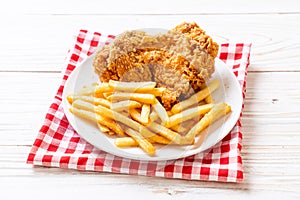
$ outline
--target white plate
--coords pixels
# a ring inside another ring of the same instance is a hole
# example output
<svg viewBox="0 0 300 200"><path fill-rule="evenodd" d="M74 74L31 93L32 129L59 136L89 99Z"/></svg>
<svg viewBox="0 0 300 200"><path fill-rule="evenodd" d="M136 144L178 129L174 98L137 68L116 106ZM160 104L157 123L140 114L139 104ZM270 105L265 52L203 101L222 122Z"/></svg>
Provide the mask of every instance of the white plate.
<svg viewBox="0 0 300 200"><path fill-rule="evenodd" d="M220 119L206 130L210 132L208 136L200 146L195 143L194 145L184 146L166 145L168 146L157 146L156 156L149 156L139 148L135 147L131 148L119 148L114 145L114 137L109 137L99 131L96 125L75 116L69 111L70 106L66 99L67 95L74 93L79 90L85 85L91 85L92 83L99 82L97 75L94 73L92 65L93 59L95 54L92 55L83 62L72 72L65 85L63 95L63 107L66 115L70 123L77 132L81 136L87 141L96 147L111 154L127 158L139 160L149 160L153 161L177 159L199 153L213 146L225 137L234 126L239 118L242 107L242 95L240 86L236 78L230 69L220 60L216 58L215 67L216 69L213 78L217 78L221 83L221 87L216 90L212 95L216 102L223 101L232 106L232 112L228 115Z"/></svg>

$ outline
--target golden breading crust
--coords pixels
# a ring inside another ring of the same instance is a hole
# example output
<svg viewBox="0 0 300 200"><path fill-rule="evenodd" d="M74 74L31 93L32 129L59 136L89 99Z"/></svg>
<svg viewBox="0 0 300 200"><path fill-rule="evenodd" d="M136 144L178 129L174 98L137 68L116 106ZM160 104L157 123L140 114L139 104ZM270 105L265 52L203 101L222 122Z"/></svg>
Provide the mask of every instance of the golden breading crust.
<svg viewBox="0 0 300 200"><path fill-rule="evenodd" d="M219 47L217 43L213 41L211 37L208 35L206 35L205 31L200 28L195 22L191 23L188 23L184 22L184 23L177 25L172 31L186 35L187 37L192 39L196 41L200 44L201 48L205 49L213 58L217 58L215 57L217 56Z"/></svg>
<svg viewBox="0 0 300 200"><path fill-rule="evenodd" d="M183 25L179 25L174 29L165 34L160 34L155 36L151 36L142 31L127 31L120 35L109 45L105 45L97 54L93 63L96 74L98 74L101 81L107 82L111 79L125 81L153 81L157 82L158 87L166 87L167 89L160 99L165 108L168 110L180 99L185 99L195 92L199 91L202 84L209 79L214 71L214 58L215 52L211 51L207 54L207 49L203 49L197 41L186 35L187 31L183 34L177 33ZM204 38L203 31L201 36ZM212 45L206 45L207 47Z"/></svg>

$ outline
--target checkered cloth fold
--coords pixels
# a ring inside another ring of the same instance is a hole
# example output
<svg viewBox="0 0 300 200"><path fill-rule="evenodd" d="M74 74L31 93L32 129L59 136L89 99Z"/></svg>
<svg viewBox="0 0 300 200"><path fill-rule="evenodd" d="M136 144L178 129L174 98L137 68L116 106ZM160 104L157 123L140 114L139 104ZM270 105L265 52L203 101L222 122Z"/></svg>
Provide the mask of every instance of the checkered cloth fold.
<svg viewBox="0 0 300 200"><path fill-rule="evenodd" d="M180 159L167 161L141 161L128 159L112 155L98 149L87 142L79 136L69 123L64 113L62 105L62 94L65 82L71 73L81 61L94 52L98 46L103 45L110 42L115 37L112 35L103 35L97 32L92 32L85 30L81 30L76 37L74 47L68 52L66 69L64 73L63 80L47 113L43 124L35 140L27 159L27 163L35 165L83 170L141 175L150 176L195 180L217 181L230 182L239 182L243 180L242 160L241 155L242 141L241 123L239 119L235 126L227 136L213 147L201 153ZM249 60L251 44L235 43L220 44L219 58L225 62L229 68L230 67L240 83L244 99L245 97L247 68L249 64Z"/></svg>

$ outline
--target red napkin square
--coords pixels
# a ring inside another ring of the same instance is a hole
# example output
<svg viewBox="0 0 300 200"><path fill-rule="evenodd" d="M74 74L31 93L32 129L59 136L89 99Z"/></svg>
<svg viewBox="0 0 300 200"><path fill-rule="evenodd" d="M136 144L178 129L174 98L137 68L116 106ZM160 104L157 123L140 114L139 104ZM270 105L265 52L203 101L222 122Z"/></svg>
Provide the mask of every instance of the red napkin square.
<svg viewBox="0 0 300 200"><path fill-rule="evenodd" d="M62 82L54 99L46 115L45 120L29 153L27 163L35 165L83 170L141 175L194 180L218 181L229 182L239 182L243 180L242 157L241 159L242 140L241 123L239 119L235 126L227 136L213 147L201 153L181 159L166 161L142 161L127 159L112 155L98 149L87 142L79 136L69 123L64 113L62 105L62 94L65 82L71 73L81 61L96 50L98 46L103 45L113 40L114 36L110 35L105 35L95 32L90 32L82 29L76 37L74 48L69 51L67 58L68 63L65 70ZM249 62L251 44L237 43L220 44L219 58L225 62L229 68L230 67L240 83L243 95L245 99L247 69Z"/></svg>

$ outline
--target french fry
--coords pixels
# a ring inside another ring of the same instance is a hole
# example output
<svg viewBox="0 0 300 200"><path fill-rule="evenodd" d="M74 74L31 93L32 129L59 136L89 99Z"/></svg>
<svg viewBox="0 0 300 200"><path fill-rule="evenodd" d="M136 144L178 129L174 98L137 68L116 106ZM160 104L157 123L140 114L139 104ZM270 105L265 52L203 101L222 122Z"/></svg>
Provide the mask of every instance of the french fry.
<svg viewBox="0 0 300 200"><path fill-rule="evenodd" d="M103 95L103 98L108 99L106 98L114 93L112 92L105 92L101 95Z"/></svg>
<svg viewBox="0 0 300 200"><path fill-rule="evenodd" d="M178 124L174 126L170 127L170 129L178 133L186 133L190 128L191 127L193 126L191 125L196 123L192 120L187 120L189 121L186 121L180 124Z"/></svg>
<svg viewBox="0 0 300 200"><path fill-rule="evenodd" d="M116 133L114 132L105 126L101 125L102 124L97 123L99 130L103 133L105 133L109 135L113 135Z"/></svg>
<svg viewBox="0 0 300 200"><path fill-rule="evenodd" d="M104 133L109 133L110 131L108 127L107 129L107 127L102 125L98 123L97 123L99 130Z"/></svg>
<svg viewBox="0 0 300 200"><path fill-rule="evenodd" d="M127 134L133 138L146 153L150 155L154 155L156 151L155 147L147 140L138 132L137 132L134 130L130 128L126 128L125 130L126 134Z"/></svg>
<svg viewBox="0 0 300 200"><path fill-rule="evenodd" d="M203 101L198 102L198 106L206 105L207 103L206 104L205 100L201 100Z"/></svg>
<svg viewBox="0 0 300 200"><path fill-rule="evenodd" d="M85 96L87 96L94 95L95 89L98 84L97 85L87 86L82 88L76 95Z"/></svg>
<svg viewBox="0 0 300 200"><path fill-rule="evenodd" d="M135 130L140 132L142 136L148 139L148 138L154 142L162 144L169 144L170 142L169 140L165 138L160 136L153 133L144 126L133 120L128 118L125 116L119 113L109 109L100 105L95 109L96 114L97 113L101 113L107 117L111 119L113 119L122 123L130 127Z"/></svg>
<svg viewBox="0 0 300 200"><path fill-rule="evenodd" d="M167 113L169 117L173 115L174 114L170 111L167 111Z"/></svg>
<svg viewBox="0 0 300 200"><path fill-rule="evenodd" d="M210 93L204 100L207 104L210 104L214 102L213 98Z"/></svg>
<svg viewBox="0 0 300 200"><path fill-rule="evenodd" d="M74 100L74 94L70 94L67 96L67 100L69 104L73 104L72 103Z"/></svg>
<svg viewBox="0 0 300 200"><path fill-rule="evenodd" d="M195 125L193 124L195 124L197 123L193 120L187 120L189 121L185 121L180 124L178 124L174 126L170 127L170 129L176 132L181 133L187 133L188 130L191 130L189 129Z"/></svg>
<svg viewBox="0 0 300 200"><path fill-rule="evenodd" d="M114 143L116 143L114 144L118 147L136 147L140 146L138 144L132 137L128 136L129 137L124 137L116 138ZM146 139L151 143L155 143L149 139Z"/></svg>
<svg viewBox="0 0 300 200"><path fill-rule="evenodd" d="M140 145L131 137L122 137L120 138L116 138L114 142L114 144L118 147L124 148L125 147L136 147Z"/></svg>
<svg viewBox="0 0 300 200"><path fill-rule="evenodd" d="M149 116L149 123L153 122L157 120L159 118L157 113L154 111L152 111Z"/></svg>
<svg viewBox="0 0 300 200"><path fill-rule="evenodd" d="M72 113L77 116L87 120L90 121L97 123L98 123L97 115L94 113L90 111L80 109L75 107L72 107L68 110Z"/></svg>
<svg viewBox="0 0 300 200"><path fill-rule="evenodd" d="M166 110L157 99L155 99L155 103L152 106L154 110L157 114L161 120L163 124L164 123L167 124L169 120L169 118L168 114Z"/></svg>
<svg viewBox="0 0 300 200"><path fill-rule="evenodd" d="M111 109L116 111L120 111L133 108L139 108L143 105L142 104L136 101L128 100L123 100L125 101L120 101L115 103L111 103L111 107L110 107Z"/></svg>
<svg viewBox="0 0 300 200"><path fill-rule="evenodd" d="M162 96L163 92L167 89L165 88L153 88L148 90L144 90L141 88L142 89L137 89L134 91L132 92L134 93L149 94L153 94L155 96ZM127 92L125 91L116 91L119 92Z"/></svg>
<svg viewBox="0 0 300 200"><path fill-rule="evenodd" d="M214 102L213 98L211 94L211 92L204 100L204 101L206 104L210 104ZM203 90L201 89L206 89L204 88L208 86L206 84L202 84L204 85L201 85L200 89Z"/></svg>
<svg viewBox="0 0 300 200"><path fill-rule="evenodd" d="M71 112L79 117L92 121L96 122L107 127L109 127L115 132L119 135L122 136L124 135L124 132L121 127L117 123L98 114L96 114L87 110L82 110L73 106L73 107L70 108L70 112Z"/></svg>
<svg viewBox="0 0 300 200"><path fill-rule="evenodd" d="M204 99L211 93L217 89L221 83L216 79L212 81L207 87L202 90L201 90L186 100L183 101L174 105L171 110L174 114L179 112L192 105L195 104Z"/></svg>
<svg viewBox="0 0 300 200"><path fill-rule="evenodd" d="M139 93L143 92L147 92L152 90L155 88L156 84L156 82L123 82L112 80L110 80L108 84L115 91L133 92Z"/></svg>
<svg viewBox="0 0 300 200"><path fill-rule="evenodd" d="M175 114L169 118L169 121L167 121L167 123L162 124L167 127L172 127L176 125L182 123L180 122L186 121L195 117L206 113L212 109L213 108L213 104L207 104L205 105L199 106L187 109L179 113Z"/></svg>
<svg viewBox="0 0 300 200"><path fill-rule="evenodd" d="M192 139L211 124L218 120L221 117L231 112L231 107L225 103L223 102L216 104L215 105L209 112L205 114L201 120L189 131L185 137L186 138L189 140Z"/></svg>
<svg viewBox="0 0 300 200"><path fill-rule="evenodd" d="M145 124L149 123L149 119L150 111L151 107L150 109L150 104L143 104L142 107L140 117L141 115L141 121L145 122L143 123Z"/></svg>
<svg viewBox="0 0 300 200"><path fill-rule="evenodd" d="M130 109L129 112L130 116L135 120L140 123L144 125L148 123L149 121L147 118L146 120L141 117L141 113L135 109Z"/></svg>
<svg viewBox="0 0 300 200"><path fill-rule="evenodd" d="M170 128L170 129L176 132L181 133L188 131L186 130L188 129L184 127L179 124L176 125L171 127Z"/></svg>
<svg viewBox="0 0 300 200"><path fill-rule="evenodd" d="M78 99L79 100L75 100L72 104L73 107L76 108L88 111L94 113L96 108L98 107L88 102Z"/></svg>
<svg viewBox="0 0 300 200"><path fill-rule="evenodd" d="M110 101L127 100L134 100L143 103L150 104L154 103L156 98L155 97L153 94L149 94L135 93L121 93L117 92L119 93L114 93L106 98Z"/></svg>
<svg viewBox="0 0 300 200"><path fill-rule="evenodd" d="M152 130L158 133L164 137L170 140L172 143L182 145L186 144L190 144L191 143L186 143L183 137L179 134L159 124L155 122L152 122L148 127Z"/></svg>
<svg viewBox="0 0 300 200"><path fill-rule="evenodd" d="M147 92L147 93L152 94L155 96L162 96L163 92L167 89L165 88L153 88L153 89Z"/></svg>
<svg viewBox="0 0 300 200"><path fill-rule="evenodd" d="M108 100L101 98L99 98L91 96L87 96L73 95L68 95L67 98L68 101L71 105L74 101L79 100L80 100L91 103L95 105L101 105L106 107L109 108L111 107L111 102L108 101Z"/></svg>
<svg viewBox="0 0 300 200"><path fill-rule="evenodd" d="M101 83L95 87L94 95L97 97L99 96L103 96L103 93L109 92L113 92L113 88L109 86L109 84L105 82L103 82Z"/></svg>
<svg viewBox="0 0 300 200"><path fill-rule="evenodd" d="M114 135L115 133L114 132L110 130L108 133L108 135Z"/></svg>

